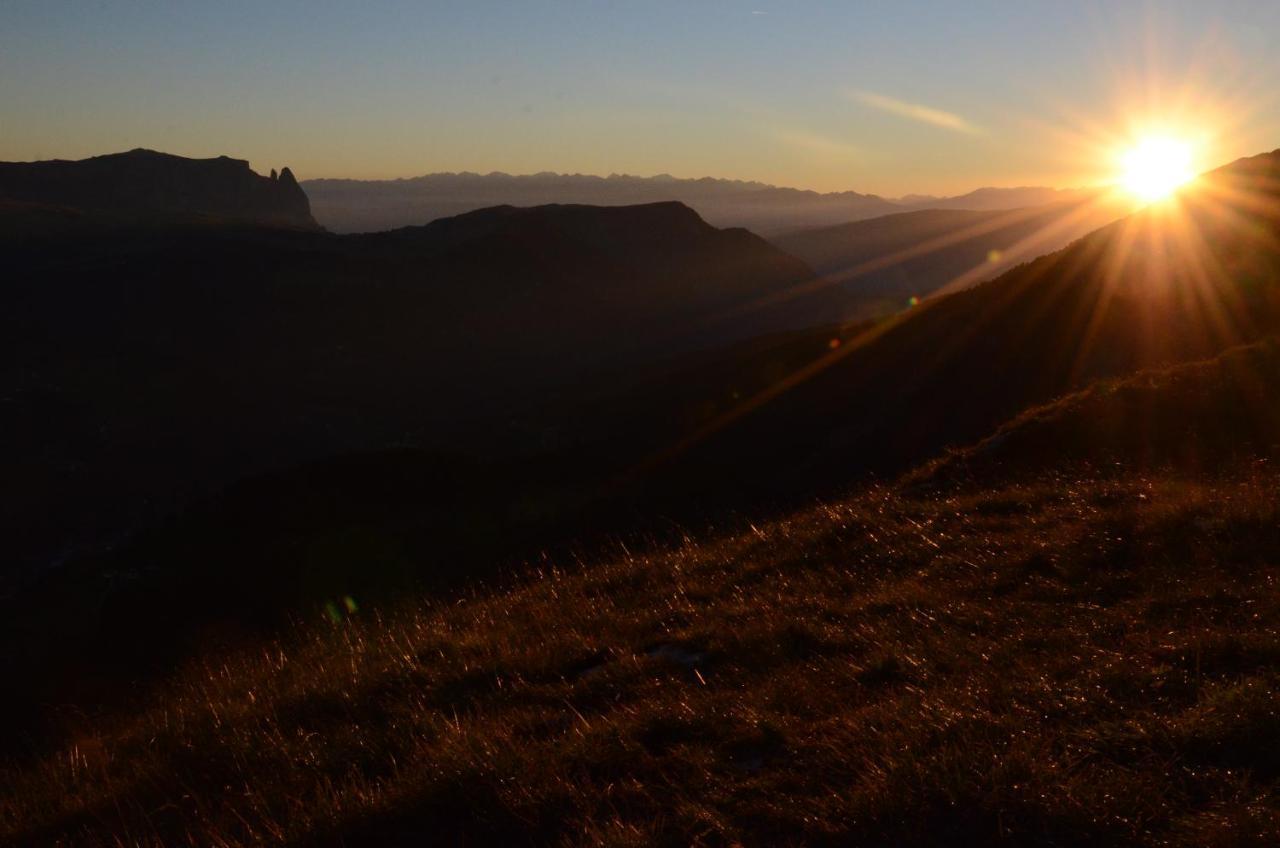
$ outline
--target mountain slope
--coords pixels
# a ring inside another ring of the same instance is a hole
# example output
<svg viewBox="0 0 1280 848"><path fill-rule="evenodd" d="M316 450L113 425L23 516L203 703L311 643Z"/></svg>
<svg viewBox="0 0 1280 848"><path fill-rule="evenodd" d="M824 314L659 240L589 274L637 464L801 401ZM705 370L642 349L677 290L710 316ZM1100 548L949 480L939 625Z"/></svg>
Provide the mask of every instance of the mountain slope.
<svg viewBox="0 0 1280 848"><path fill-rule="evenodd" d="M1096 192L1088 189L1058 189L1043 187L1022 187L1006 188L984 187L965 194L952 197L906 197L898 199L897 203L915 208L990 211L1006 210L1057 203L1077 203L1086 201Z"/></svg>
<svg viewBox="0 0 1280 848"><path fill-rule="evenodd" d="M1268 154L1215 171L1173 204L1154 207L1096 232L1060 252L1039 259L976 288L931 301L830 352L826 362L744 404L663 457L685 492L705 480L740 493L754 489L766 497L811 490L820 480L837 481L868 472L899 473L950 446L972 443L1023 410L1105 378L1171 363L1201 359L1277 331L1280 316L1280 154Z"/></svg>
<svg viewBox="0 0 1280 848"><path fill-rule="evenodd" d="M771 240L782 249L806 261L832 284L856 295L870 314L891 314L902 308L910 297L924 297L939 289L956 290L987 280L1023 262L1058 249L1132 211L1128 205L1099 195L1075 202L995 212L944 209L909 212L776 236Z"/></svg>
<svg viewBox="0 0 1280 848"><path fill-rule="evenodd" d="M308 199L287 166L278 176L262 177L251 171L246 161L227 158L196 160L140 149L123 153L100 156L78 161L0 162L0 201L123 215L198 214L258 224L316 229Z"/></svg>
<svg viewBox="0 0 1280 848"><path fill-rule="evenodd" d="M1231 350L1214 359L1147 371L1121 379L1102 382L1041 407L1029 409L976 445L948 454L915 475L919 483L961 480L980 482L1038 475L1051 468L1087 468L1103 474L1110 468L1176 469L1181 474L1210 477L1242 462L1272 462L1280 449L1280 412L1273 399L1280 394L1280 342L1274 339Z"/></svg>

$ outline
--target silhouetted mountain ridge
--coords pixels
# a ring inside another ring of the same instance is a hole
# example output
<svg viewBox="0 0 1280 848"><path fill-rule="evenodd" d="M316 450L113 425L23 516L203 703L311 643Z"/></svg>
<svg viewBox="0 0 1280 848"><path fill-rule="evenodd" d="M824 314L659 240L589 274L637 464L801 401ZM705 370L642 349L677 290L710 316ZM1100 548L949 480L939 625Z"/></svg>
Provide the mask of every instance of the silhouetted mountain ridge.
<svg viewBox="0 0 1280 848"><path fill-rule="evenodd" d="M403 238L436 240L449 245L502 234L521 237L554 236L602 250L617 249L624 246L634 249L660 245L689 244L718 232L689 207L677 201L665 201L642 205L606 208L572 204L553 204L535 207L496 206L393 231Z"/></svg>
<svg viewBox="0 0 1280 848"><path fill-rule="evenodd" d="M51 207L64 207L101 213L132 214L201 214L266 225L316 229L307 196L288 167L265 178L252 171L247 161L228 158L192 159L138 148L124 153L104 155L78 161L0 162L0 200Z"/></svg>

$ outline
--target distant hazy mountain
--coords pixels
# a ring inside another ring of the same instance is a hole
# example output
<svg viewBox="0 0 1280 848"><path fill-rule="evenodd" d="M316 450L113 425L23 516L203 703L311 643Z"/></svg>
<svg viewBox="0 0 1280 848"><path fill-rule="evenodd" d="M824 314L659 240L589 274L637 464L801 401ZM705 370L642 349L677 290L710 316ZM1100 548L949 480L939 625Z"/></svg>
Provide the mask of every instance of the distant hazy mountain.
<svg viewBox="0 0 1280 848"><path fill-rule="evenodd" d="M854 192L823 193L752 182L707 178L682 180L665 174L652 177L542 173L520 176L498 173L437 173L414 178L376 181L337 179L308 180L303 183L319 222L335 232L368 232L422 224L435 219L495 205L525 206L551 204L629 205L663 201L678 201L690 206L715 227L743 227L766 236L801 228L833 225L923 207L986 210L1014 208L1075 199L1083 193L1045 188L980 189L960 197L944 198L916 195L895 200Z"/></svg>
<svg viewBox="0 0 1280 848"><path fill-rule="evenodd" d="M197 160L137 148L129 152L99 156L79 161L0 162L0 201L11 211L16 203L40 207L40 215L52 223L60 208L128 216L171 215L203 216L280 226L316 228L308 200L288 167L265 178L252 171L246 161L225 157Z"/></svg>
<svg viewBox="0 0 1280 848"><path fill-rule="evenodd" d="M824 194L751 182L714 179L679 179L664 175L646 178L623 175L600 176L545 173L523 176L505 174L443 173L407 179L372 181L333 179L308 180L304 184L318 219L328 228L338 232L366 232L427 223L433 219L496 205L528 206L550 204L630 205L673 200L690 206L710 224L722 227L742 227L766 234L783 229L831 223L881 215L900 208L878 196L847 192Z"/></svg>
<svg viewBox="0 0 1280 848"><path fill-rule="evenodd" d="M931 209L900 213L828 227L797 231L772 238L774 244L807 262L826 278L829 285L841 287L860 302L859 316L883 315L901 310L910 296L924 297L944 287L954 291L987 280L1014 266L1060 248L1131 211L1131 205L1096 194L1084 199L1011 210L981 211L954 209Z"/></svg>

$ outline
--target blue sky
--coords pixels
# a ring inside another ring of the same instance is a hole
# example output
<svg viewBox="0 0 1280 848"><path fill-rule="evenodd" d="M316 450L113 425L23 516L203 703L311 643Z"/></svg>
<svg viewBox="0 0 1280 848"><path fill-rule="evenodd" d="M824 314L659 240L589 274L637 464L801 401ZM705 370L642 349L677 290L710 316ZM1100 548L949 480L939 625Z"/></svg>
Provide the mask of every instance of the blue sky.
<svg viewBox="0 0 1280 848"><path fill-rule="evenodd" d="M301 176L392 177L444 170L614 172L733 177L825 190L849 189L889 194L962 191L980 185L1079 184L1107 177L1110 147L1152 123L1199 135L1203 166L1280 146L1276 91L1280 91L1280 2L1022 2L486 2L94 2L6 0L0 36L0 159L71 158L142 146L195 156L225 154L249 159L259 171L288 164Z"/></svg>

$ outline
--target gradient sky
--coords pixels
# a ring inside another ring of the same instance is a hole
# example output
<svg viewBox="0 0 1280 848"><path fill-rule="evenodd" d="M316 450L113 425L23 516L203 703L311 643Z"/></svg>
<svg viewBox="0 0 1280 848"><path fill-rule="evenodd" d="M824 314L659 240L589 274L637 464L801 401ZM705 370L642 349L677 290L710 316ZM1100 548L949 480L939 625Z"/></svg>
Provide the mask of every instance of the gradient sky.
<svg viewBox="0 0 1280 848"><path fill-rule="evenodd" d="M299 176L395 177L442 171L630 173L743 178L821 190L957 193L982 185L1081 185L1110 177L1115 144L1150 123L1197 136L1202 167L1279 147L1280 2L852 2L560 2L247 2L4 0L0 21L0 159L74 158L142 146L192 156L229 155L250 160L258 171L289 164Z"/></svg>

